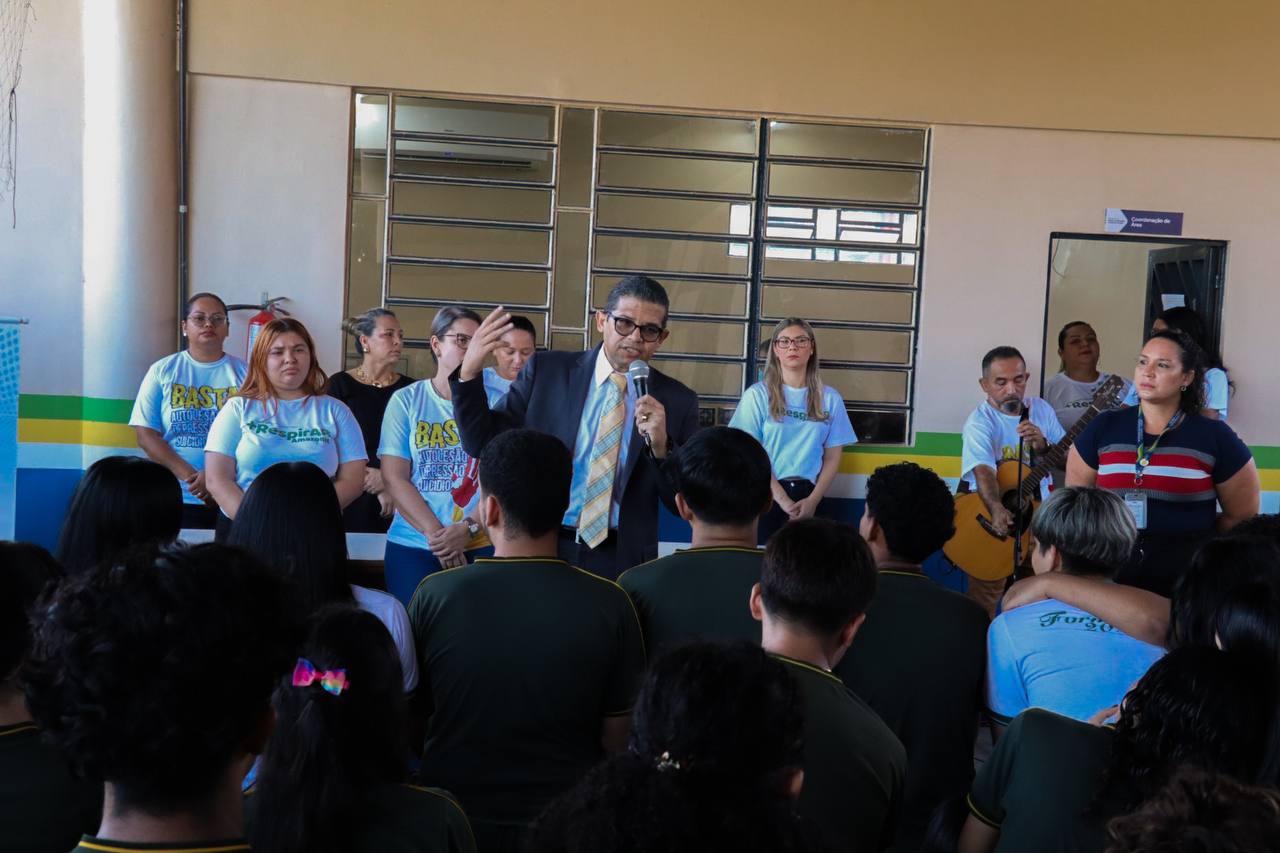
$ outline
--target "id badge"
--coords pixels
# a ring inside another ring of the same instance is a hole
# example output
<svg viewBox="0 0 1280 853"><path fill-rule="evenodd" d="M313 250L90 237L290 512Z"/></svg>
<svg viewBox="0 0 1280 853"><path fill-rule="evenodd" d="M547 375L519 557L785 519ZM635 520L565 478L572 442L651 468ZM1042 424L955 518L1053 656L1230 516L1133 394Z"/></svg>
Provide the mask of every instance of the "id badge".
<svg viewBox="0 0 1280 853"><path fill-rule="evenodd" d="M1132 491L1124 493L1124 501L1127 508L1133 516L1136 526L1140 530L1145 530L1147 523L1147 493L1139 491Z"/></svg>

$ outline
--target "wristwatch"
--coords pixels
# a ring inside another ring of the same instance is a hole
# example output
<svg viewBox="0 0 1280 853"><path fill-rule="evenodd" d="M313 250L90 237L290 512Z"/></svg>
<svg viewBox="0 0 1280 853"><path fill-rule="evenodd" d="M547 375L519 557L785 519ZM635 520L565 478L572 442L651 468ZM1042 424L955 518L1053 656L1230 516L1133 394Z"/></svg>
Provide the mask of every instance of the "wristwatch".
<svg viewBox="0 0 1280 853"><path fill-rule="evenodd" d="M463 519L469 534L473 537L479 533L481 528L479 524L469 517Z"/></svg>

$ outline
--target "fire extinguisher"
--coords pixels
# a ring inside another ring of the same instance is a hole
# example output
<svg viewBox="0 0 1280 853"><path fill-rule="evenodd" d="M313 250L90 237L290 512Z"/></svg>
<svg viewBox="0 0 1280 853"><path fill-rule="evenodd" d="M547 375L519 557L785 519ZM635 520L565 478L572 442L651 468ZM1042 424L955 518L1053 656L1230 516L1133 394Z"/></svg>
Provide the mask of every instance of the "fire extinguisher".
<svg viewBox="0 0 1280 853"><path fill-rule="evenodd" d="M287 297L270 297L265 291L262 295L262 301L258 304L236 304L228 306L228 310L243 310L258 309L257 313L248 320L245 354L245 360L249 358L257 336L262 328L280 315L289 316L289 312L278 305L283 301L287 301Z"/></svg>

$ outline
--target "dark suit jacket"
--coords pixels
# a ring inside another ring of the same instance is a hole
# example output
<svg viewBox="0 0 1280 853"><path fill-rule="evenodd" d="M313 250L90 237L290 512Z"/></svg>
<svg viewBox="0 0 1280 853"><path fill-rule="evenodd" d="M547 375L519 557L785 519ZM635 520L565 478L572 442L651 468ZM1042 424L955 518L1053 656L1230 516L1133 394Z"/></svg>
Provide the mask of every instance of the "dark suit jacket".
<svg viewBox="0 0 1280 853"><path fill-rule="evenodd" d="M526 365L499 403L490 410L481 377L461 383L456 370L450 377L454 413L464 450L477 458L489 440L504 429L525 427L557 436L572 453L600 349L599 345L583 353L551 351L539 352ZM638 430L633 431L623 472L617 547L620 570L657 557L658 499L673 507L672 491L661 471L662 462L651 457ZM697 428L698 406L697 393L653 368L650 375L649 393L665 407L670 450L686 441Z"/></svg>

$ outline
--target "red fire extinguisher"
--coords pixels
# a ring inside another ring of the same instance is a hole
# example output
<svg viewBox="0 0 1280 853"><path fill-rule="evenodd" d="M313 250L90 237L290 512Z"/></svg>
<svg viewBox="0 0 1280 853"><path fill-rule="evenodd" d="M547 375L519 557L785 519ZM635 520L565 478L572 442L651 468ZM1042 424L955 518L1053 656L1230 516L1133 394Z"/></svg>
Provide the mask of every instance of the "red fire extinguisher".
<svg viewBox="0 0 1280 853"><path fill-rule="evenodd" d="M246 361L251 354L256 338L262 327L269 323L280 315L289 316L289 312L278 305L283 301L287 301L287 297L271 297L264 291L261 303L256 305L250 304L236 304L228 306L228 310L247 310L257 308L258 312L248 320L245 354Z"/></svg>

